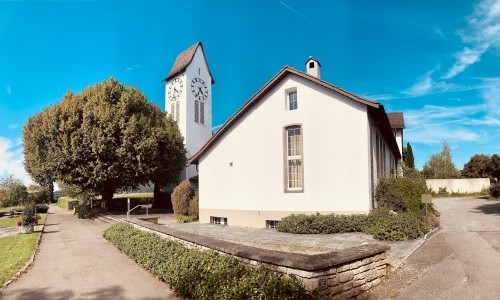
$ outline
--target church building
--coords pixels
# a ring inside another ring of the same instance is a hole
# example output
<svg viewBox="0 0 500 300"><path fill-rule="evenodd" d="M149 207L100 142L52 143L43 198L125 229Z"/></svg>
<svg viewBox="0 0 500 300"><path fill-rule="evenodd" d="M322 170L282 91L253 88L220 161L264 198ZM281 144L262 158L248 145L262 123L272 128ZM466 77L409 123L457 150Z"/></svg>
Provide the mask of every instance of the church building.
<svg viewBox="0 0 500 300"><path fill-rule="evenodd" d="M336 213L340 214L367 213L377 207L374 197L375 186L380 178L394 176L399 167L404 124L403 113L391 115L391 120L381 104L361 97L333 85L321 79L321 63L311 56L305 63L305 72L286 66L282 69L259 90L213 135L211 118L212 108L211 86L214 82L201 43L197 43L179 55L166 79L166 109L178 123L185 138L189 164L182 177L188 179L198 175L199 180L200 212L200 222L261 228L266 227L275 227L282 217L295 213Z"/></svg>

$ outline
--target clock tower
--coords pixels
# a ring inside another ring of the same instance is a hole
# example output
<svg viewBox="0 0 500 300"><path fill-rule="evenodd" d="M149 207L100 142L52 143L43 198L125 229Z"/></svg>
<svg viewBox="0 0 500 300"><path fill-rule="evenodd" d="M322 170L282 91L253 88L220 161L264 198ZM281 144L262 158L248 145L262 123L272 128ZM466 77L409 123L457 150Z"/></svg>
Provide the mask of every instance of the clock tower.
<svg viewBox="0 0 500 300"><path fill-rule="evenodd" d="M209 140L212 135L212 92L211 87L215 82L210 71L204 52L202 43L198 42L183 52L178 55L171 70L166 78L165 103L166 110L178 124L181 132L183 136L187 152L187 159L192 156ZM185 171L181 175L181 180L188 179L199 174L198 173L195 166L191 165L186 167Z"/></svg>

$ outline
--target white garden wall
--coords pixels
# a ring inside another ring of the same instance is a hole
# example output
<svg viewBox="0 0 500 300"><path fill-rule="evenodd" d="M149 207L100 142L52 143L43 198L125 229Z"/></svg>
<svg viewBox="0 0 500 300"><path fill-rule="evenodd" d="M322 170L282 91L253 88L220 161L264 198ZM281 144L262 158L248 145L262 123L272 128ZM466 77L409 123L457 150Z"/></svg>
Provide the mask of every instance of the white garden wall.
<svg viewBox="0 0 500 300"><path fill-rule="evenodd" d="M481 191L490 187L490 182L489 178L468 178L464 179L427 179L426 182L428 188L437 193L440 188L446 187L447 192L462 193L476 193Z"/></svg>

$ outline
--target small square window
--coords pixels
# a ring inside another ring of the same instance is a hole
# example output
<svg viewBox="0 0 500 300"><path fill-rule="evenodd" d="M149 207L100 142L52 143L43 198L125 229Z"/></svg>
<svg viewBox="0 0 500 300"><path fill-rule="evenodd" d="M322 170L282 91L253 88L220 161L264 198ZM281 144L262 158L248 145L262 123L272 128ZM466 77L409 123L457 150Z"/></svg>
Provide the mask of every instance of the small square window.
<svg viewBox="0 0 500 300"><path fill-rule="evenodd" d="M297 92L295 91L293 92L288 93L288 110L296 110L298 107L297 96Z"/></svg>
<svg viewBox="0 0 500 300"><path fill-rule="evenodd" d="M277 226L279 222L280 221L274 220L266 220L266 228L270 228L274 229L278 227Z"/></svg>
<svg viewBox="0 0 500 300"><path fill-rule="evenodd" d="M211 216L210 219L210 223L220 225L225 225L229 224L227 222L227 218L225 217L217 217Z"/></svg>
<svg viewBox="0 0 500 300"><path fill-rule="evenodd" d="M309 64L309 68L314 68L314 62L310 62Z"/></svg>

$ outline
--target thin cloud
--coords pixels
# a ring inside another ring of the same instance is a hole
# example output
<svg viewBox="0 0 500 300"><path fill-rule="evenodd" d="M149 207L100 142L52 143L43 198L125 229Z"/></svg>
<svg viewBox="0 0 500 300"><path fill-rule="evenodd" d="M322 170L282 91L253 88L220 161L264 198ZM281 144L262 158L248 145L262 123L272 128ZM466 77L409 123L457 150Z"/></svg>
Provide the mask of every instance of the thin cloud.
<svg viewBox="0 0 500 300"><path fill-rule="evenodd" d="M6 86L6 91L7 95L11 96L12 94L11 86L9 85Z"/></svg>
<svg viewBox="0 0 500 300"><path fill-rule="evenodd" d="M11 130L19 128L19 124L15 123L10 124L8 125L8 129L12 129Z"/></svg>
<svg viewBox="0 0 500 300"><path fill-rule="evenodd" d="M13 141L7 138L0 136L0 176L5 176L12 175L17 178L23 181L27 185L32 182L29 176L24 169L23 163L23 159L22 146L21 141Z"/></svg>
<svg viewBox="0 0 500 300"><path fill-rule="evenodd" d="M304 15L293 8L286 4L282 1L278 1L281 5L296 15L305 20L313 24L313 21L309 18Z"/></svg>
<svg viewBox="0 0 500 300"><path fill-rule="evenodd" d="M446 73L442 79L450 79L465 71L470 66L480 61L482 55L490 49L500 47L500 0L483 0L477 4L473 12L468 18L468 27L461 32L462 39L467 45L459 52L455 54L455 62Z"/></svg>
<svg viewBox="0 0 500 300"><path fill-rule="evenodd" d="M436 69L434 69L429 71L423 76L412 86L402 93L409 96L416 97L428 94L447 92L457 88L454 84L450 84L443 81L437 81L432 78L432 76Z"/></svg>
<svg viewBox="0 0 500 300"><path fill-rule="evenodd" d="M126 71L128 72L133 70L138 69L142 66L138 64L131 66L125 68Z"/></svg>
<svg viewBox="0 0 500 300"><path fill-rule="evenodd" d="M405 113L405 122L407 126L407 130L405 130L405 139L411 142L430 144L435 144L445 140L452 142L486 142L490 141L492 136L500 134L500 119L488 115L488 105L450 106L427 105L420 109L407 111Z"/></svg>

